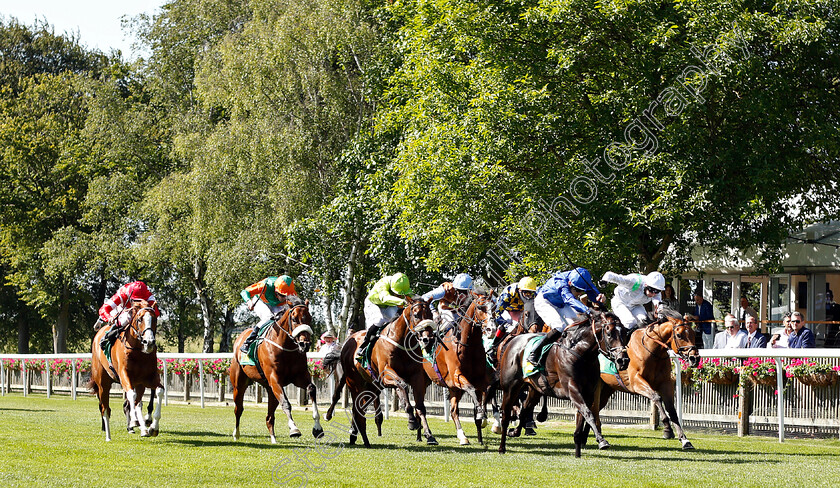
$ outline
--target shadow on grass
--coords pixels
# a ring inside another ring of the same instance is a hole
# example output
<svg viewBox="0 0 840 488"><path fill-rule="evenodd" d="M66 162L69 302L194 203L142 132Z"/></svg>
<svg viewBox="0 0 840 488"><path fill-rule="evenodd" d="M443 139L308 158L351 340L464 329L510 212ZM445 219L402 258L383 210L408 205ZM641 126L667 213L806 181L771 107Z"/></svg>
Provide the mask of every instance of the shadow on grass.
<svg viewBox="0 0 840 488"><path fill-rule="evenodd" d="M34 412L56 412L56 410L52 409L48 409L26 408L8 408L0 407L0 411L11 411Z"/></svg>

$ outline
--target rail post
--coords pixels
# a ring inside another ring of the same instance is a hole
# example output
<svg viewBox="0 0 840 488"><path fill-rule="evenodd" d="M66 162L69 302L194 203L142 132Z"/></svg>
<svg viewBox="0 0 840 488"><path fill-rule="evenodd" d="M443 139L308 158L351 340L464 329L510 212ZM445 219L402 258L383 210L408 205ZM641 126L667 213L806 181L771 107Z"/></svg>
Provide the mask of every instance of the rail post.
<svg viewBox="0 0 840 488"><path fill-rule="evenodd" d="M165 359L162 361L163 367L163 377L164 399L164 405L168 406L168 377L167 361Z"/></svg>
<svg viewBox="0 0 840 488"><path fill-rule="evenodd" d="M204 373L203 362L200 358L198 361L199 372L200 390L200 402L201 408L205 408L205 396Z"/></svg>
<svg viewBox="0 0 840 488"><path fill-rule="evenodd" d="M779 442L784 442L785 435L784 428L784 370L781 358L775 358L777 375L777 403L779 423Z"/></svg>
<svg viewBox="0 0 840 488"><path fill-rule="evenodd" d="M77 400L77 392L76 387L77 389L76 366L76 360L75 358L71 360L71 395L73 400Z"/></svg>
<svg viewBox="0 0 840 488"><path fill-rule="evenodd" d="M49 359L45 359L45 369L46 377L45 381L46 393L47 398L51 398L51 388L52 384L51 377L51 373Z"/></svg>

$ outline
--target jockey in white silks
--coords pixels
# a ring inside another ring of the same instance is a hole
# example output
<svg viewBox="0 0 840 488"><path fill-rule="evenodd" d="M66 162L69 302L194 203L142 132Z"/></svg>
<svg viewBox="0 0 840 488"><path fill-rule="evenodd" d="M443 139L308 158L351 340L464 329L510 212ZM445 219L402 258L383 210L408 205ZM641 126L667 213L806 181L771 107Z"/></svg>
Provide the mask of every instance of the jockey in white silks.
<svg viewBox="0 0 840 488"><path fill-rule="evenodd" d="M653 302L654 312L658 309L661 299L661 293L665 287L665 277L659 272L655 271L645 275L637 273L622 275L608 271L603 276L601 281L617 284L611 302L612 310L619 318L623 326L628 330L633 330L645 322L649 317L644 305Z"/></svg>

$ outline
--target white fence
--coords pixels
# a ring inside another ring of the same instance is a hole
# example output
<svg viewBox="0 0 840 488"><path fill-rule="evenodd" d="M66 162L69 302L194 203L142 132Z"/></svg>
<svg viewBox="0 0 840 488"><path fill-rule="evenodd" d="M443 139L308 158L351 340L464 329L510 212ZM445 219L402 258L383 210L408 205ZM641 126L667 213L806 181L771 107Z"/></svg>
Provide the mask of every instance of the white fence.
<svg viewBox="0 0 840 488"><path fill-rule="evenodd" d="M782 374L777 375L777 386L757 386L748 393L737 385L717 385L705 383L695 386L682 386L679 368L674 368L677 379L676 403L679 417L684 424L706 427L735 427L746 422L748 427L778 430L779 442L784 440L786 428L833 434L840 433L840 385L818 389L792 382L785 389ZM0 354L0 391L4 396L11 390L23 391L24 396L34 391L44 391L49 398L52 394L67 393L76 400L80 387L85 393L88 375L76 371L76 361L70 361L70 367L64 366L68 374L55 375L55 360L90 360L90 354L60 354L30 355ZM224 376L215 377L205 373L204 362L231 358L230 353L208 354L193 354L159 353L163 365L164 401L168 405L170 397L192 401L196 392L202 408L209 401L223 402L232 398L231 387ZM774 358L779 372L785 371L781 360L795 358L824 358L834 364L840 364L840 349L729 349L729 350L700 350L702 358ZM651 406L647 400L636 395L617 392L602 413L605 422L652 424ZM428 414L449 420L448 391L432 384L426 394ZM167 360L197 360L198 375L177 375L169 371L170 365ZM570 419L576 412L568 401L549 399L549 412L552 417ZM318 403L329 403L333 390L333 382L331 378L316 381ZM34 360L45 360L45 369L37 374L27 371L25 361L20 361L19 367L11 371L6 365L7 360ZM253 385L246 394L246 400L260 403L264 394L262 386ZM386 418L394 406L390 389L383 393L383 407ZM290 402L303 406L308 400L302 391L289 395ZM463 417L471 417L473 406L465 397L461 404ZM310 352L309 359L321 359L322 355ZM750 402L745 408L742 398L746 392Z"/></svg>

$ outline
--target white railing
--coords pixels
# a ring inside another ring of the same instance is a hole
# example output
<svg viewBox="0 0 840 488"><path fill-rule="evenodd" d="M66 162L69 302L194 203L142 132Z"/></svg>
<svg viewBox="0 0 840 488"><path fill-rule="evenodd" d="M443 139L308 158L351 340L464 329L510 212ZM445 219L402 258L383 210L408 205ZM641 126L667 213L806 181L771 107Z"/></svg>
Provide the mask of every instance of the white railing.
<svg viewBox="0 0 840 488"><path fill-rule="evenodd" d="M779 442L784 442L785 433L784 396L785 392L784 385L784 375L785 369L781 359L810 358L840 358L840 349L811 348L807 349L766 349L741 348L737 349L703 349L699 351L701 358L726 358L735 359L758 358L775 358L777 373L776 377L777 383L778 434ZM673 351L669 351L675 364L676 388L675 399L677 412L682 425L683 420L681 368L679 363L679 359Z"/></svg>

